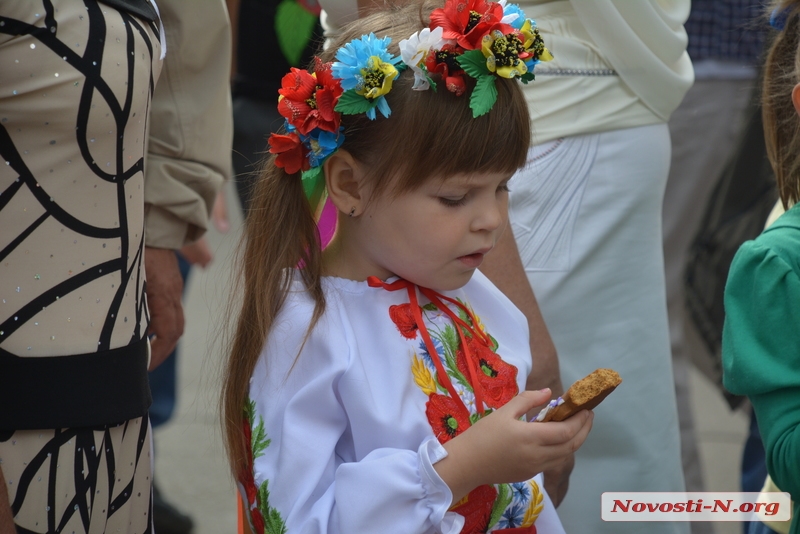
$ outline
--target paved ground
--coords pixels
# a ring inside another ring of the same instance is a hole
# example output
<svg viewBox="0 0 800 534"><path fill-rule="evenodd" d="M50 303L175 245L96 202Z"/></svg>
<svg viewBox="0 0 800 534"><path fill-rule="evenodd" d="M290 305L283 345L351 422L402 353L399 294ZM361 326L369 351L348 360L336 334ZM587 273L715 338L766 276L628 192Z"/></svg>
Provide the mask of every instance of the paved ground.
<svg viewBox="0 0 800 534"><path fill-rule="evenodd" d="M156 480L162 490L176 505L193 516L196 523L195 534L220 534L235 533L236 527L235 493L223 454L217 416L217 393L219 389L220 362L218 342L230 274L231 256L239 236L238 230L224 236L213 232L208 237L216 256L214 263L205 271L198 269L193 271L186 291L185 308L187 313L186 332L182 341L179 363L179 400L175 418L156 433ZM747 419L743 414L730 412L722 399L703 377L695 372L692 377L692 392L706 482L708 491L738 491L739 461L747 427ZM740 534L740 523L720 523L716 525L716 534ZM240 227L241 218L230 194L229 205L233 208L232 225L235 230Z"/></svg>

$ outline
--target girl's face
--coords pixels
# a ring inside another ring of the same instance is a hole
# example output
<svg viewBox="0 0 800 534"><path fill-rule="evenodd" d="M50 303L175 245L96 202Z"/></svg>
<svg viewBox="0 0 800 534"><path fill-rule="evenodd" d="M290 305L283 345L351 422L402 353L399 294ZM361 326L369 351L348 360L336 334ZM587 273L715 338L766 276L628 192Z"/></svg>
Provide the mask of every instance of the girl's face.
<svg viewBox="0 0 800 534"><path fill-rule="evenodd" d="M507 184L510 176L506 174L491 173L452 176L443 181L433 178L418 189L395 196L384 194L370 200L363 214L355 220L348 238L354 246L349 248L347 263L359 269L358 278L376 276L384 280L395 275L421 286L439 290L453 290L465 285L482 262L483 258L494 246L507 222L508 191Z"/></svg>

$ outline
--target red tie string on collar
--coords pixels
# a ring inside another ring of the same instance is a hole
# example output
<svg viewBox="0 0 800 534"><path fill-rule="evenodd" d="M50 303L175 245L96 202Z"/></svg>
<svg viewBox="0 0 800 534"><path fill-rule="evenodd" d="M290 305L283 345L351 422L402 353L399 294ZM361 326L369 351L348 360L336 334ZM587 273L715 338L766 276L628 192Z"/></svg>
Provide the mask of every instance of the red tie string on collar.
<svg viewBox="0 0 800 534"><path fill-rule="evenodd" d="M478 325L478 321L470 310L460 302L428 288L421 287L403 279L399 279L391 283L386 283L371 275L367 280L369 287L379 287L388 291L407 290L413 316L422 336L427 349L436 368L439 380L455 401L460 403L469 414L469 411L455 390L436 350L423 319L416 292L417 288L427 298L453 321L459 335L475 397L477 415L483 415L484 411L483 394L481 386L477 376L477 370L464 334L464 330L468 331L472 337L489 348L491 343L489 338ZM472 326L460 318L445 304L443 300L453 304L464 312L470 319Z"/></svg>

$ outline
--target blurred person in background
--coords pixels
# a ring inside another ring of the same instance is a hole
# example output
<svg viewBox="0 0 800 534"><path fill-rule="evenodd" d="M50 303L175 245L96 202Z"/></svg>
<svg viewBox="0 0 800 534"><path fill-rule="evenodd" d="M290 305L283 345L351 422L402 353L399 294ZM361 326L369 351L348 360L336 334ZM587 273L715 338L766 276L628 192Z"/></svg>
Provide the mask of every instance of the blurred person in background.
<svg viewBox="0 0 800 534"><path fill-rule="evenodd" d="M575 466L568 483L564 473L545 474L545 484L555 502L566 531L578 533L639 533L642 525L631 523L608 523L601 520L600 495L608 491L683 491L677 411L672 376L661 234L662 202L670 164L670 141L667 121L693 82L692 65L686 52L687 38L683 25L689 14L689 0L671 2L611 0L523 0L519 5L535 20L555 59L535 67L536 83L526 86L534 139L527 166L512 179L509 207L511 226L481 268L534 323L539 317L537 302L559 354L548 368L551 377L568 385L597 368L614 368L625 381L596 411L595 430L575 457ZM648 533L689 533L688 523L661 522L648 524Z"/></svg>
<svg viewBox="0 0 800 534"><path fill-rule="evenodd" d="M214 147L230 133L229 104L223 75L222 94L210 86L184 86L181 81L207 69L201 55L217 49L194 45L194 57L175 43L175 54L162 63L167 38L161 20L177 36L188 20L166 0L159 3L162 18L148 0L89 2L43 0L0 7L0 150L6 163L0 172L0 215L3 294L0 315L0 406L15 406L0 415L0 531L151 531L151 432L147 417L150 398L146 372L164 362L182 332L181 281L174 250L202 236L213 199L225 173L210 169L192 176L176 168L175 160L192 158L193 127L206 126L218 135ZM224 49L227 23L223 8L219 32ZM148 111L156 110L148 139ZM223 106L218 116L211 112L214 102ZM227 69L228 49L220 51ZM205 96L181 99L202 90ZM148 157L148 173L144 172L145 151ZM160 72L163 81L153 95ZM55 488L67 497L56 499Z"/></svg>

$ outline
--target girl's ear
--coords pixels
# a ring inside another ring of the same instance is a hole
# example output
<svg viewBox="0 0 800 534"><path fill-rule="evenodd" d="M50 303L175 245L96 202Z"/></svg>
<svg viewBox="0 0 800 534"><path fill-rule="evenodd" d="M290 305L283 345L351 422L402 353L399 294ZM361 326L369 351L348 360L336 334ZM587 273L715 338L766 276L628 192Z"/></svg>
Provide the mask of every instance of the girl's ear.
<svg viewBox="0 0 800 534"><path fill-rule="evenodd" d="M794 86L792 93L792 101L796 111L800 116L800 83Z"/></svg>
<svg viewBox="0 0 800 534"><path fill-rule="evenodd" d="M328 196L339 211L352 216L362 212L364 203L363 173L360 165L347 150L338 150L325 161L324 166L325 177Z"/></svg>

